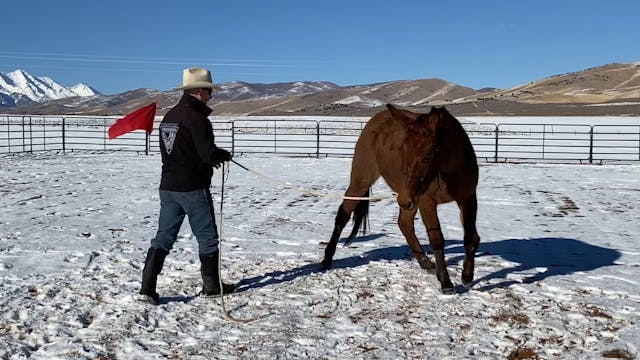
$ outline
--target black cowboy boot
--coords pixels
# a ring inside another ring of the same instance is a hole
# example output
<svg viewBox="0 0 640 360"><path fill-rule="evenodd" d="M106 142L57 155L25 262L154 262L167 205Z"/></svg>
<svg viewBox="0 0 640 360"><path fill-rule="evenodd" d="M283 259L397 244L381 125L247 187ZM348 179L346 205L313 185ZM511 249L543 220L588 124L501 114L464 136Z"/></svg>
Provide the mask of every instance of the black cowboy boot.
<svg viewBox="0 0 640 360"><path fill-rule="evenodd" d="M219 271L219 260L218 253L217 252L206 256L200 256L201 266L201 273L203 282L202 295L209 296L218 295L221 293ZM234 292L236 286L232 284L226 284L222 283L223 288L222 289L224 294L228 294Z"/></svg>
<svg viewBox="0 0 640 360"><path fill-rule="evenodd" d="M143 271L141 288L139 294L151 297L156 304L160 296L156 291L157 276L161 272L165 258L168 254L168 252L162 249L151 247L148 250Z"/></svg>

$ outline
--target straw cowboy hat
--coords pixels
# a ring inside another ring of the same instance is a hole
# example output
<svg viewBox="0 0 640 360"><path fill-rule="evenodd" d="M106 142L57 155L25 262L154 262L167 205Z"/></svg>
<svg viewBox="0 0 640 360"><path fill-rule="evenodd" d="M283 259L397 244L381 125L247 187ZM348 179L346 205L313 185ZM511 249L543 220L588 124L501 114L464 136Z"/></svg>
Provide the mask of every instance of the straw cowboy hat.
<svg viewBox="0 0 640 360"><path fill-rule="evenodd" d="M220 89L218 85L213 84L211 74L209 70L202 68L188 68L183 71L183 84L174 88L174 90L185 90L201 88L212 89Z"/></svg>

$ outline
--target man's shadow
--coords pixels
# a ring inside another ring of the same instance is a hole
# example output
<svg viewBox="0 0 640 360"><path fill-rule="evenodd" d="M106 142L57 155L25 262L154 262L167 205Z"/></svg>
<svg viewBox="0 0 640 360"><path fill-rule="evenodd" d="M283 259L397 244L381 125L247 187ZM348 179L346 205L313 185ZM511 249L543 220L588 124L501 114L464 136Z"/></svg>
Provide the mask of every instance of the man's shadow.
<svg viewBox="0 0 640 360"><path fill-rule="evenodd" d="M614 265L621 254L616 250L589 244L576 239L564 238L535 238L531 239L510 239L481 243L475 257L494 255L517 265L502 269L475 280L473 284L501 278L505 280L481 287L476 290L488 290L498 287L506 287L520 282L506 279L509 274L543 270L533 275L525 278L523 282L530 282L543 280L549 277L567 275L578 272L583 272ZM415 261L412 251L407 245L382 248L368 251L356 256L334 259L331 269L352 268L383 260L391 261L398 260ZM317 260L318 264L309 264L295 268L272 272L242 280L238 285L237 291L242 291L290 281L296 278L327 270ZM445 256L449 265L456 264L464 258L464 248L461 240L446 240ZM358 237L354 242L370 241L385 234ZM430 247L424 246L426 252ZM476 272L479 267L476 263Z"/></svg>

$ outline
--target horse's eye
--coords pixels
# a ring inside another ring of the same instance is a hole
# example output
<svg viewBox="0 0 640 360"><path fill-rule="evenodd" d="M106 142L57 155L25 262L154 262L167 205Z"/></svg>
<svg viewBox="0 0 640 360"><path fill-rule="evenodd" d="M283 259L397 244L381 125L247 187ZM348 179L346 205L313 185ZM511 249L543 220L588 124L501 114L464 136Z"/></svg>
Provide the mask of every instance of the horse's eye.
<svg viewBox="0 0 640 360"><path fill-rule="evenodd" d="M425 176L421 176L419 179L420 183L423 183L425 180Z"/></svg>

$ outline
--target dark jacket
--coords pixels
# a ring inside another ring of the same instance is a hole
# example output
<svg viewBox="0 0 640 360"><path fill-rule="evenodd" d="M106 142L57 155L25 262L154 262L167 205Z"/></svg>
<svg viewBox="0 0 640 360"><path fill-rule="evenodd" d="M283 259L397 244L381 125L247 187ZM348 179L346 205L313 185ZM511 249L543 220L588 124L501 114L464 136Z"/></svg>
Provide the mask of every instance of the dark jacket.
<svg viewBox="0 0 640 360"><path fill-rule="evenodd" d="M162 158L162 174L160 186L160 190L178 191L182 192L198 190L210 187L213 170L212 166L220 161L221 151L214 143L213 129L208 117L212 110L193 96L185 94L176 106L171 109L164 117L159 127L160 146Z"/></svg>

